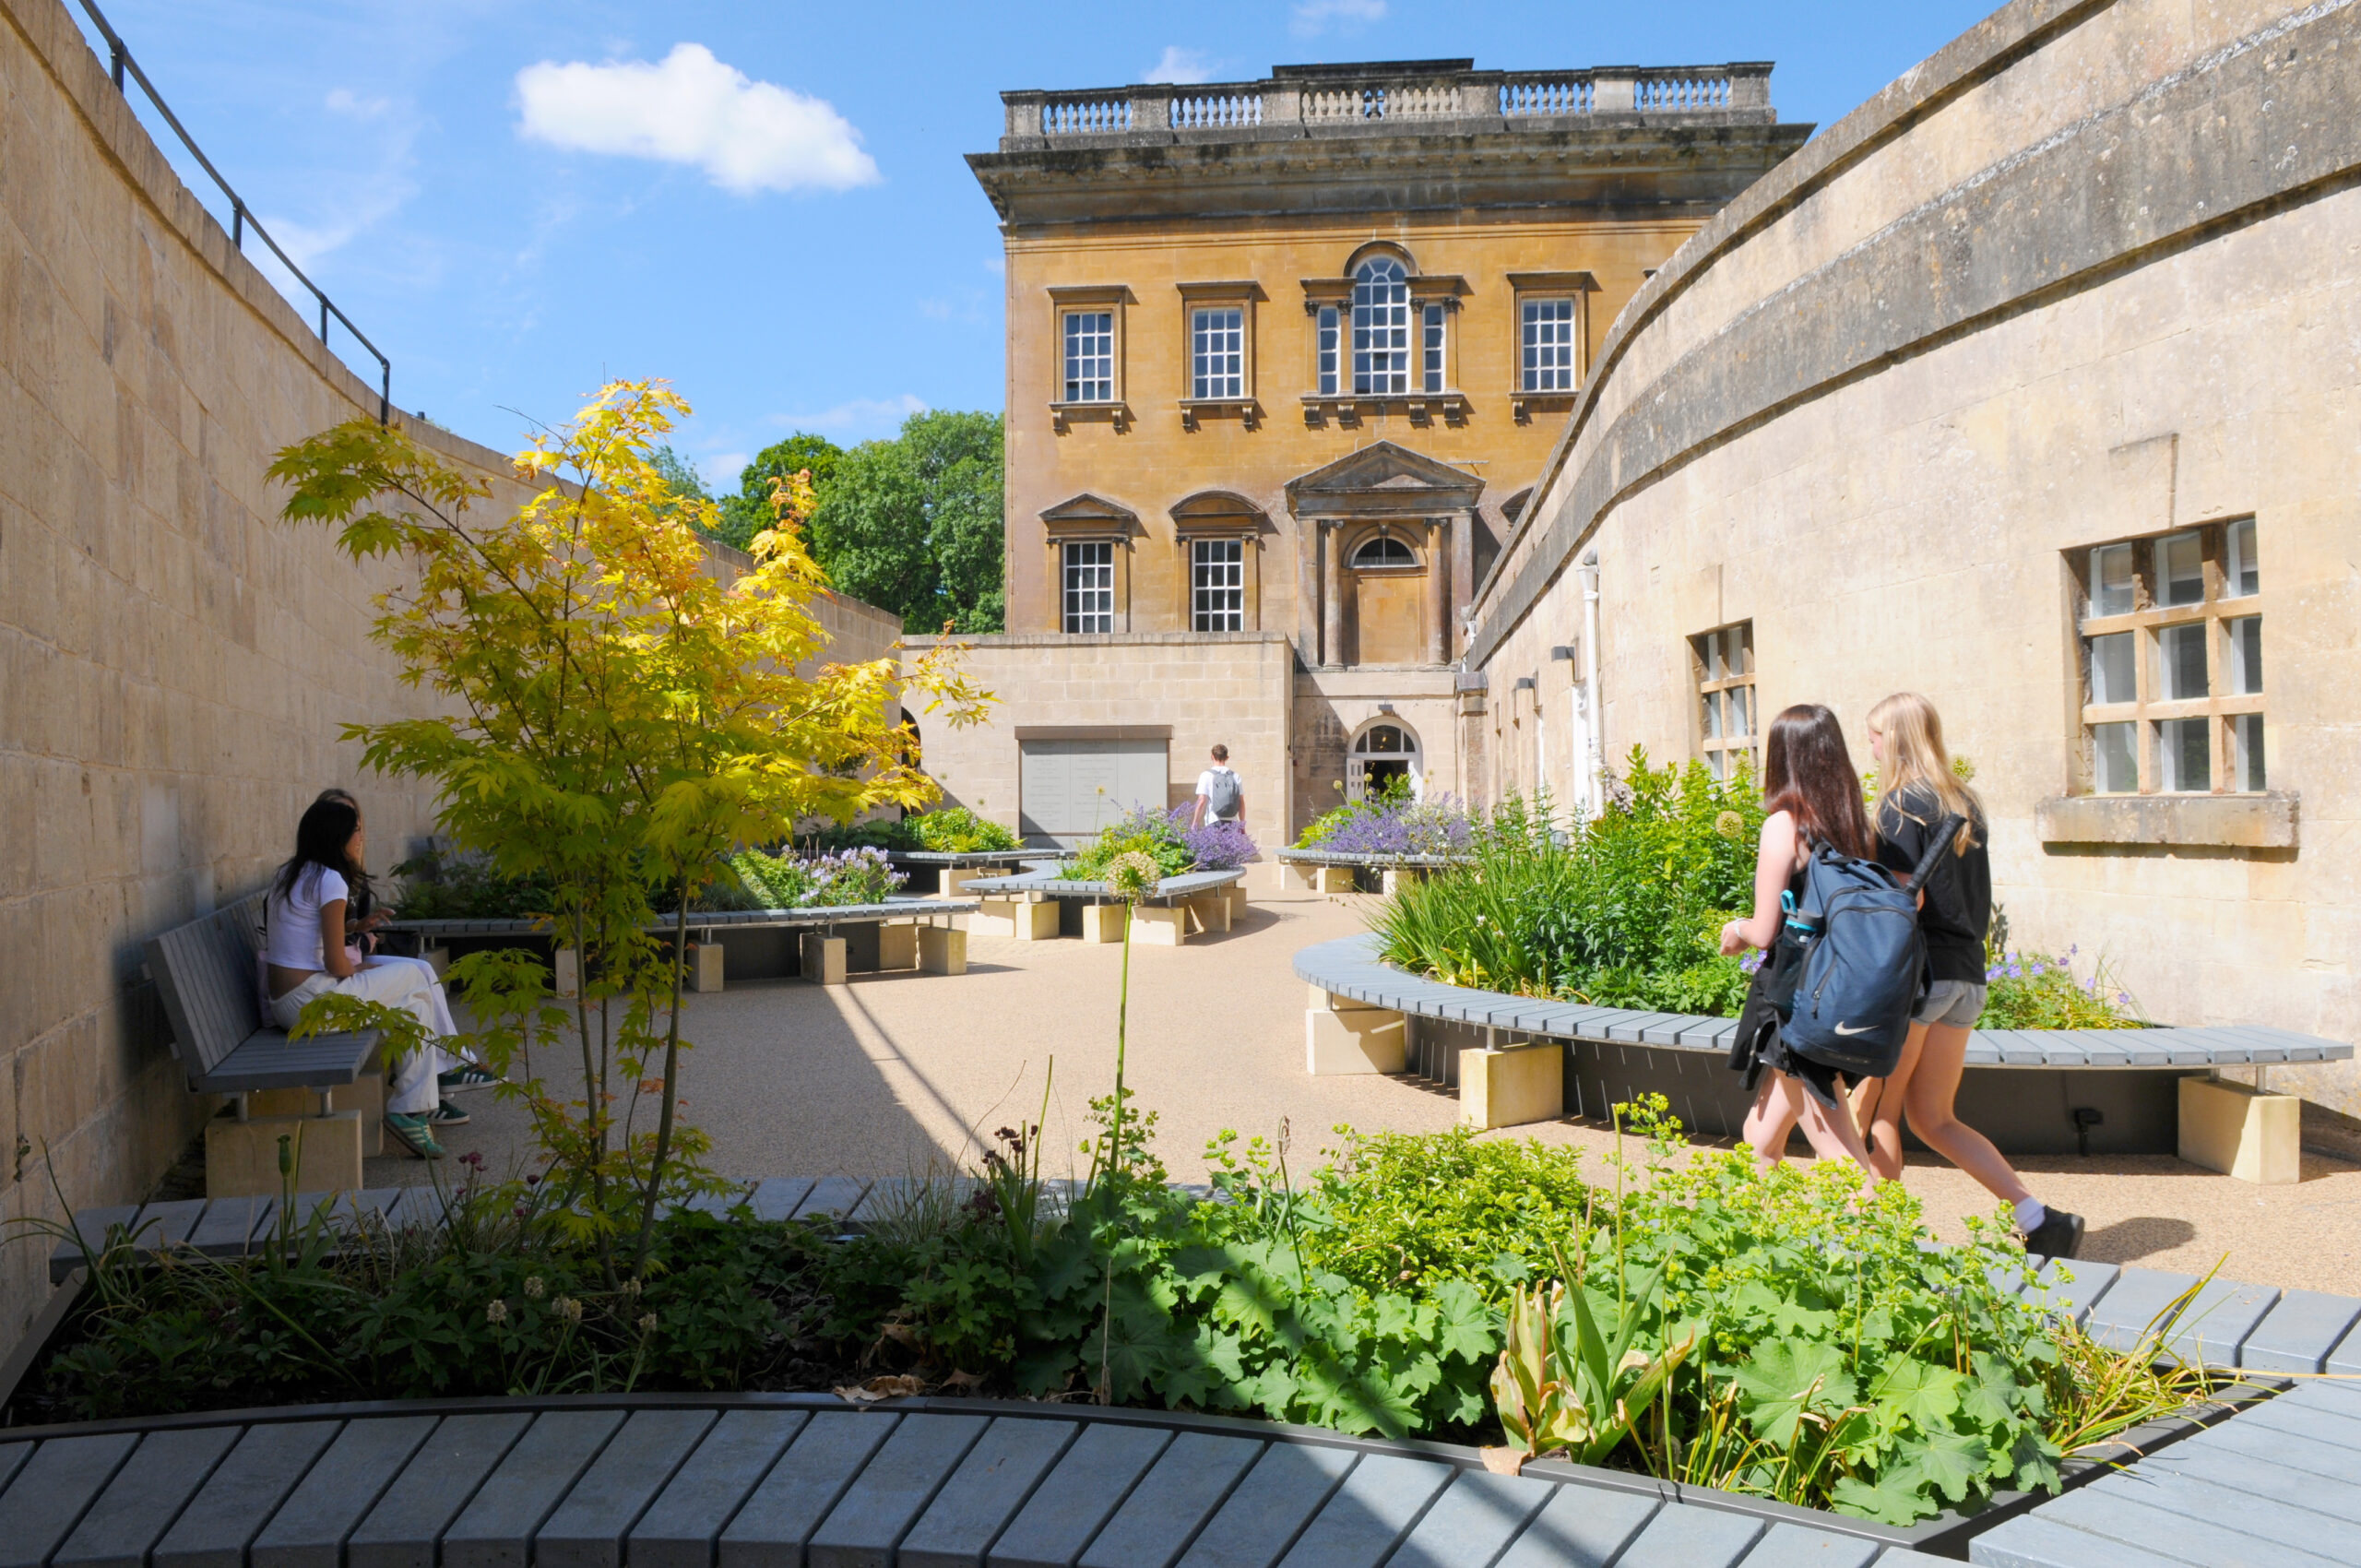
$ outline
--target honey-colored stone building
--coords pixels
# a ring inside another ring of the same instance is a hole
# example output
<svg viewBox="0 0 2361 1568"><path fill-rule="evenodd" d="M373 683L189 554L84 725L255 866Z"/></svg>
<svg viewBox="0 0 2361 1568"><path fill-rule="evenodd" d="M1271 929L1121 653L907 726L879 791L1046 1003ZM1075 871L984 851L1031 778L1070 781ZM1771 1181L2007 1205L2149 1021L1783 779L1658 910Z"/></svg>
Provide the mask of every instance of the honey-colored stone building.
<svg viewBox="0 0 2361 1568"><path fill-rule="evenodd" d="M1370 777L1409 772L1426 788L1465 793L1474 779L1458 737L1456 671L1468 608L1588 373L1598 335L1666 257L1726 202L1801 146L1810 128L1776 123L1766 65L1502 73L1450 60L1277 68L1265 81L1008 93L1002 145L968 160L1003 221L1007 285L1007 636L973 639L977 675L1003 699L991 727L926 738L929 766L954 797L1039 837L1073 838L1133 803L1185 797L1217 741L1246 778L1250 827L1269 845Z"/></svg>

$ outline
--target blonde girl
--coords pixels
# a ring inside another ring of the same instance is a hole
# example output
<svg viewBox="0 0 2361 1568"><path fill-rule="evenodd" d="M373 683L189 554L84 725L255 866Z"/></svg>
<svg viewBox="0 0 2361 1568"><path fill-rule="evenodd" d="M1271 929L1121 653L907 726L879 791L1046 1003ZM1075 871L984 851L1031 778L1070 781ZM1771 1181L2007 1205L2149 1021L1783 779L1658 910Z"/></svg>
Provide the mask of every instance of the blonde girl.
<svg viewBox="0 0 2361 1568"><path fill-rule="evenodd" d="M1987 978L1985 941L1992 902L1984 810L1973 790L1955 774L1944 746L1940 717L1927 698L1906 691L1888 696L1871 709L1868 721L1871 752L1878 764L1879 792L1873 814L1879 862L1907 876L1924 855L1939 825L1954 814L1966 821L1927 884L1920 917L1931 981L1916 1010L1899 1063L1887 1078L1864 1084L1853 1102L1874 1170L1884 1179L1898 1178L1903 1167L1900 1122L1904 1114L1918 1138L2011 1206L2029 1253L2072 1258L2080 1247L2085 1222L2078 1216L2043 1205L1987 1139L1958 1120L1953 1107L1971 1028L1984 1008Z"/></svg>

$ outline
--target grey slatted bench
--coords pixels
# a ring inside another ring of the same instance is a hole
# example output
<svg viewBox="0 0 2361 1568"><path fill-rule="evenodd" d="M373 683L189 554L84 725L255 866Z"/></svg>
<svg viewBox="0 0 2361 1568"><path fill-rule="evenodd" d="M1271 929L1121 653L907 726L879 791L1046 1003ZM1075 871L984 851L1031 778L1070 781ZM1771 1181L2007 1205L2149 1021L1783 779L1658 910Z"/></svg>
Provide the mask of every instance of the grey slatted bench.
<svg viewBox="0 0 2361 1568"><path fill-rule="evenodd" d="M172 1048L193 1092L231 1096L235 1120L209 1122L206 1134L206 1191L214 1196L279 1192L279 1138L295 1140L298 1187L359 1189L362 1157L374 1148L383 1100L383 1075L372 1069L378 1044L375 1031L326 1034L293 1042L261 1011L255 959L263 894L255 894L213 914L150 938L146 944L148 966L172 1032ZM345 1090L346 1109L335 1106L338 1090Z"/></svg>
<svg viewBox="0 0 2361 1568"><path fill-rule="evenodd" d="M1684 1124L1703 1133L1736 1136L1751 1099L1724 1063L1736 1023L1729 1019L1587 1006L1444 984L1397 970L1378 959L1378 938L1364 933L1310 946L1295 955L1294 972L1311 987L1308 1066L1314 1072L1408 1072L1461 1090L1462 1121L1496 1127L1569 1115L1604 1118L1617 1103L1663 1092ZM2083 1030L1977 1030L1971 1034L1958 1105L1961 1116L2009 1153L2181 1153L2181 1080L2225 1067L2352 1060L2352 1044L2260 1026ZM1371 1041L1370 1036L1399 1022L1398 1033ZM1481 1075L1463 1083L1462 1069L1471 1064Z"/></svg>
<svg viewBox="0 0 2361 1568"><path fill-rule="evenodd" d="M1031 872L1023 874L971 880L966 890L984 897L987 904L975 927L979 934L1010 935L1021 940L1039 940L1062 934L1061 903L1076 906L1081 914L1080 934L1086 943L1117 943L1124 940L1126 902L1109 882L1062 878L1051 873ZM1184 873L1159 880L1137 904L1129 905L1129 931L1133 941L1162 945L1182 945L1191 934L1227 931L1247 907L1243 868Z"/></svg>
<svg viewBox="0 0 2361 1568"><path fill-rule="evenodd" d="M1333 894L1362 890L1361 872L1381 873L1383 891L1392 893L1404 874L1417 875L1472 862L1473 856L1340 851L1287 848L1275 850L1279 888Z"/></svg>

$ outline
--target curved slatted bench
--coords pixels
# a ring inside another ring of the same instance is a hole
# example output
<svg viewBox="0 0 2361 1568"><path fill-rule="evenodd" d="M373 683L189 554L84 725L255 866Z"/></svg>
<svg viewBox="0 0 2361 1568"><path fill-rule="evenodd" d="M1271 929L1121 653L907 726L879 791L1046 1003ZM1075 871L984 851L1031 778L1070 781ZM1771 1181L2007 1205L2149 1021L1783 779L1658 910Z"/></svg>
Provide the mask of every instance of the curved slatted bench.
<svg viewBox="0 0 2361 1568"><path fill-rule="evenodd" d="M1013 935L1020 940L1039 940L1061 935L1066 923L1058 906L1061 901L1079 907L1079 933L1086 942L1110 943L1123 940L1123 900L1109 883L1062 878L1050 872L1029 872L1022 874L970 880L966 891L984 897L988 903L976 926L980 934ZM1243 868L1187 873L1161 879L1130 912L1130 931L1134 941L1178 946L1192 934L1227 931L1246 908Z"/></svg>
<svg viewBox="0 0 2361 1568"><path fill-rule="evenodd" d="M1275 851L1281 887L1324 893L1349 893L1359 888L1359 872L1371 871L1383 873L1385 890L1390 892L1402 873L1422 873L1470 862L1470 857L1447 855L1340 851L1289 848Z"/></svg>
<svg viewBox="0 0 2361 1568"><path fill-rule="evenodd" d="M842 984L847 974L912 968L944 974L965 973L965 934L948 918L973 912L980 906L973 899L896 896L880 903L690 913L686 929L693 934L691 988L704 992L722 990L725 966L740 968L742 975L785 972L787 956L793 956L796 974L820 984ZM526 940L547 944L550 927L532 918L411 919L388 921L385 930L410 934L429 945L481 948ZM791 955L747 952L731 966L725 932L798 931L807 933ZM670 936L675 921L664 917L647 928L653 936ZM561 957L557 965L560 990L571 991L569 961Z"/></svg>
<svg viewBox="0 0 2361 1568"><path fill-rule="evenodd" d="M1407 974L1379 960L1377 937L1363 933L1308 947L1295 955L1294 971L1312 987L1311 1070L1407 1071L1461 1089L1465 1113L1483 1126L1572 1115L1604 1117L1614 1105L1650 1092L1664 1092L1685 1124L1706 1133L1735 1136L1748 1105L1738 1076L1724 1065L1736 1026L1734 1019L1590 1006L1455 986ZM2271 1028L2240 1026L2110 1030L1976 1030L1971 1034L1958 1104L1962 1118L2011 1153L2174 1153L2179 1148L2179 1077L2227 1066L2351 1060L2352 1045ZM1356 1056L1339 1041L1381 1014L1405 1019L1400 1038ZM1552 1074L1540 1054L1518 1054L1534 1042L1562 1045L1562 1071ZM1478 1114L1495 1102L1511 1114L1504 1122ZM2076 1111L2096 1111L2104 1120L2078 1124ZM1486 1074L1482 1083L1462 1083L1467 1067ZM1484 1105L1470 1103L1470 1089L1482 1090Z"/></svg>

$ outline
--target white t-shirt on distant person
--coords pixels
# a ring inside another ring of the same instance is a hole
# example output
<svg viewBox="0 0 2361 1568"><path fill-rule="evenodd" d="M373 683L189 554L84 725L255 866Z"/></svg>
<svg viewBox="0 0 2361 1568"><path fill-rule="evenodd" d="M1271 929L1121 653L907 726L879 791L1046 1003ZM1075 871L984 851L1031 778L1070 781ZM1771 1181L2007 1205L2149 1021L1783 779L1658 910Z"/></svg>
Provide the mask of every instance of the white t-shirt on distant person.
<svg viewBox="0 0 2361 1568"><path fill-rule="evenodd" d="M1236 778L1235 771L1226 766L1207 769L1202 773L1196 786L1195 795L1208 798L1208 813L1212 810L1210 798L1213 793L1215 780L1217 774L1227 774ZM1242 782L1240 786L1240 798L1242 802Z"/></svg>

